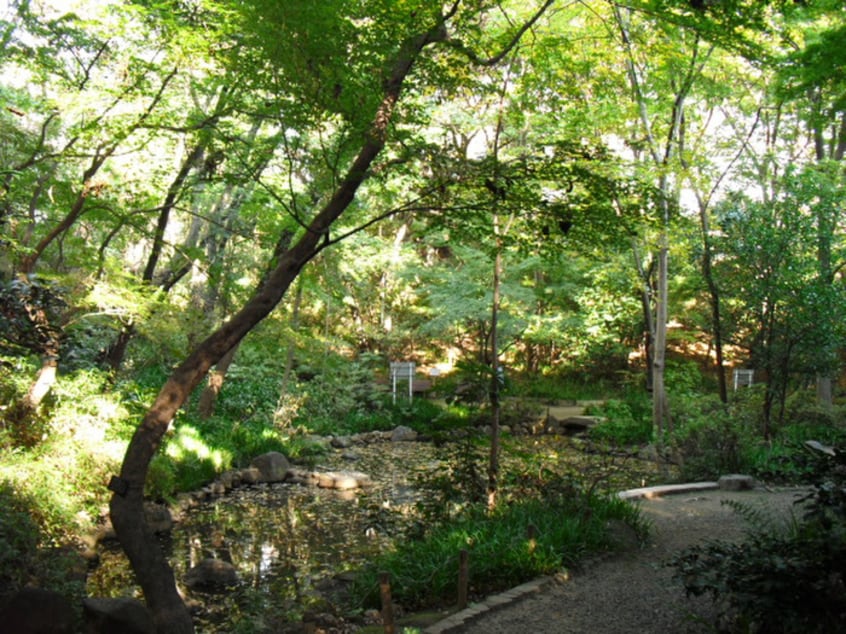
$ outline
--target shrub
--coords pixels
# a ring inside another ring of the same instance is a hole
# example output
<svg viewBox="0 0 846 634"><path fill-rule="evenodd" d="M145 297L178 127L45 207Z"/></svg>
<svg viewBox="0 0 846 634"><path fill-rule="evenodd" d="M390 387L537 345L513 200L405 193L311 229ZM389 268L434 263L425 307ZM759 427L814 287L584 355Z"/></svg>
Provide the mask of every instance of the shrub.
<svg viewBox="0 0 846 634"><path fill-rule="evenodd" d="M799 522L788 529L779 530L774 523L757 521L745 542L738 544L717 541L688 549L672 561L677 577L681 579L689 595L708 595L723 608L723 618L731 632L804 633L841 631L846 613L846 484L846 453L837 450L835 457L820 454L815 462L817 484L813 493L805 499L804 515ZM736 504L735 509L754 519L758 519L747 509Z"/></svg>
<svg viewBox="0 0 846 634"><path fill-rule="evenodd" d="M592 412L604 417L605 421L591 429L589 434L591 439L616 445L633 445L650 442L652 435L652 421L650 416L637 404L611 399L600 407L594 409Z"/></svg>
<svg viewBox="0 0 846 634"><path fill-rule="evenodd" d="M383 412L386 404L385 388L376 384L371 359L367 358L361 361L352 361L345 359L334 359L316 371L302 366L297 370L301 380L296 390L303 398L293 419L295 425L317 434L344 434L383 428L387 427L390 417Z"/></svg>
<svg viewBox="0 0 846 634"><path fill-rule="evenodd" d="M727 407L714 396L700 397L689 396L676 401L674 409L675 430L669 439L670 446L680 462L680 477L685 480L712 479L726 473L745 471L747 466L748 450L756 441L757 435L755 430L737 409Z"/></svg>
<svg viewBox="0 0 846 634"><path fill-rule="evenodd" d="M25 586L34 584L39 587L56 591L64 595L71 605L80 605L84 590L84 576L81 571L80 560L73 548L56 548L55 535L47 534L34 517L42 514L37 509L39 502L19 494L11 483L0 480L0 507L3 511L0 515L0 603Z"/></svg>

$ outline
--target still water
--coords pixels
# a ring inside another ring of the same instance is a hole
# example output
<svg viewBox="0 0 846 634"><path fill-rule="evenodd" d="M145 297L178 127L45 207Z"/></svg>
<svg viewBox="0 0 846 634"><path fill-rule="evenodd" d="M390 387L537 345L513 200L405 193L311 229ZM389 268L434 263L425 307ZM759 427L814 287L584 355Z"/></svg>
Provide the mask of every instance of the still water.
<svg viewBox="0 0 846 634"><path fill-rule="evenodd" d="M371 477L373 486L345 492L285 483L244 487L192 507L162 542L178 580L193 566L210 556L233 564L239 573L240 585L223 593L203 593L182 588L194 612L198 632L240 632L238 623L255 622L257 615L273 614L279 620L296 619L305 609L319 608L330 589L336 589L345 572L361 567L379 553L390 548L414 519L414 505L421 493L415 486L421 475L446 468L438 449L428 442L395 443L387 442L330 452L313 468L318 471L362 471ZM594 477L617 489L655 482L658 476L650 465L641 461L582 451L567 437L542 436L516 439L506 442L502 458L503 472L517 460L523 468L576 470L581 477ZM115 543L101 550L101 565L89 576L88 591L89 596L140 596L127 561Z"/></svg>
<svg viewBox="0 0 846 634"><path fill-rule="evenodd" d="M354 491L340 491L283 483L242 487L191 508L161 542L178 579L205 558L213 557L233 564L238 571L240 586L224 593L202 593L182 588L199 621L198 631L232 631L234 619L247 618L246 611L295 615L320 601L319 588L346 571L360 567L376 554L390 547L403 517L409 517L418 494L413 483L421 473L438 468L435 448L429 443L385 443L328 454L313 468L317 471L355 470L370 475L374 485ZM116 544L105 544L100 553L100 566L90 574L87 589L89 596L140 596L127 561Z"/></svg>

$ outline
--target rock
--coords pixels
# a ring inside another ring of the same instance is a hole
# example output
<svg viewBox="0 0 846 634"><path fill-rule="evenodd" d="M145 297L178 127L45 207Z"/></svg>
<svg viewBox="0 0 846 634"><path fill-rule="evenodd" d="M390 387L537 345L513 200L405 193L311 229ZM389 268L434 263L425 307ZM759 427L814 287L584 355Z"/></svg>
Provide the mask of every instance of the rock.
<svg viewBox="0 0 846 634"><path fill-rule="evenodd" d="M321 488L333 488L335 480L335 473L328 472L324 473L317 474L317 486Z"/></svg>
<svg viewBox="0 0 846 634"><path fill-rule="evenodd" d="M37 588L23 588L13 596L0 612L0 629L5 632L20 634L70 634L74 631L73 626L74 616L72 607L64 596L54 591Z"/></svg>
<svg viewBox="0 0 846 634"><path fill-rule="evenodd" d="M336 473L332 486L335 490L350 490L359 488L361 486L360 482L354 474L348 473Z"/></svg>
<svg viewBox="0 0 846 634"><path fill-rule="evenodd" d="M152 617L144 604L133 598L85 598L83 604L86 632L93 634L155 634L155 627Z"/></svg>
<svg viewBox="0 0 846 634"><path fill-rule="evenodd" d="M319 484L320 474L302 469L292 468L288 470L287 481L292 483L309 486L316 486Z"/></svg>
<svg viewBox="0 0 846 634"><path fill-rule="evenodd" d="M260 480L261 474L260 470L254 467L251 467L243 469L239 472L241 483L250 485L258 483Z"/></svg>
<svg viewBox="0 0 846 634"><path fill-rule="evenodd" d="M282 454L278 452L268 452L253 459L250 466L259 470L259 482L283 482L291 465L286 457Z"/></svg>
<svg viewBox="0 0 846 634"><path fill-rule="evenodd" d="M342 491L348 491L371 485L372 481L368 475L357 471L342 471L316 472L293 468L288 471L288 481L292 483Z"/></svg>
<svg viewBox="0 0 846 634"><path fill-rule="evenodd" d="M196 506L196 501L191 494L186 492L183 492L176 495L176 507L181 513L188 509Z"/></svg>
<svg viewBox="0 0 846 634"><path fill-rule="evenodd" d="M353 439L349 436L336 436L331 439L331 446L335 448L341 449L345 449L350 447L353 443Z"/></svg>
<svg viewBox="0 0 846 634"><path fill-rule="evenodd" d="M145 519L150 529L155 533L166 533L172 530L173 526L173 519L169 509L166 505L150 502L144 502L144 509Z"/></svg>
<svg viewBox="0 0 846 634"><path fill-rule="evenodd" d="M219 479L227 491L240 486L241 481L241 477L240 472L231 470L225 472L220 475Z"/></svg>
<svg viewBox="0 0 846 634"><path fill-rule="evenodd" d="M416 441L418 435L416 431L406 426L398 426L391 432L390 439L393 442L405 442Z"/></svg>
<svg viewBox="0 0 846 634"><path fill-rule="evenodd" d="M563 433L571 435L575 434L584 433L596 425L600 422L597 417L587 416L571 416L560 422L560 427Z"/></svg>
<svg viewBox="0 0 846 634"><path fill-rule="evenodd" d="M321 452L327 452L332 446L330 438L323 437L317 435L309 434L302 437L306 447L312 447Z"/></svg>
<svg viewBox="0 0 846 634"><path fill-rule="evenodd" d="M747 475L735 474L728 474L720 477L718 481L718 485L721 490L732 491L750 490L755 488L755 481L753 477Z"/></svg>
<svg viewBox="0 0 846 634"><path fill-rule="evenodd" d="M814 440L807 440L804 444L809 448L816 451L820 452L833 457L836 456L836 450L831 446L822 444L818 441Z"/></svg>
<svg viewBox="0 0 846 634"><path fill-rule="evenodd" d="M221 590L238 584L238 578L236 569L232 564L218 559L207 558L186 572L184 579L185 584L190 588L210 591Z"/></svg>

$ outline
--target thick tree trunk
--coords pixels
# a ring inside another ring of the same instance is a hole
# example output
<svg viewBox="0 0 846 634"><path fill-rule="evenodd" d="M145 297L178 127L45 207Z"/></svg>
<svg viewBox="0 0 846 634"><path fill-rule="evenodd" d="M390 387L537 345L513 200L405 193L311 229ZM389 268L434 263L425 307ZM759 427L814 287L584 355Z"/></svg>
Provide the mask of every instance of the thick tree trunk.
<svg viewBox="0 0 846 634"><path fill-rule="evenodd" d="M126 452L119 477L114 477L109 487L114 491L110 506L111 517L116 533L142 588L159 634L187 634L194 631L191 617L176 588L173 573L145 520L143 508L143 493L149 465L177 411L213 365L241 341L246 334L269 314L282 298L303 267L327 244L330 228L352 202L359 187L366 178L371 165L384 146L388 127L404 81L424 47L447 36L442 24L408 42L403 46L383 86L383 97L361 149L332 197L315 217L294 245L278 258L277 262L260 287L242 309L207 338L172 373L132 437Z"/></svg>

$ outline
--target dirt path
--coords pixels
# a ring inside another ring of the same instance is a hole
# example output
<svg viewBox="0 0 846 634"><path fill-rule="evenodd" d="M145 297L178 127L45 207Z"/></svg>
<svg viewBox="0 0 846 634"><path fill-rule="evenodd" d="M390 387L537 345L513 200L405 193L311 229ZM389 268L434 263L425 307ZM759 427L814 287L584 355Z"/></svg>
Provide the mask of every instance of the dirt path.
<svg viewBox="0 0 846 634"><path fill-rule="evenodd" d="M424 630L466 634L631 634L652 634L713 632L714 612L708 599L688 600L680 583L672 579L673 570L662 564L683 548L711 539L737 539L743 537L744 521L728 507L721 504L721 500L737 500L755 507L764 507L787 516L800 489L755 490L742 492L711 491L679 494L638 502L654 526L650 542L642 549L606 558L572 572L569 579L529 585L530 591L518 598L503 602L466 619L463 624L445 629L433 628Z"/></svg>

